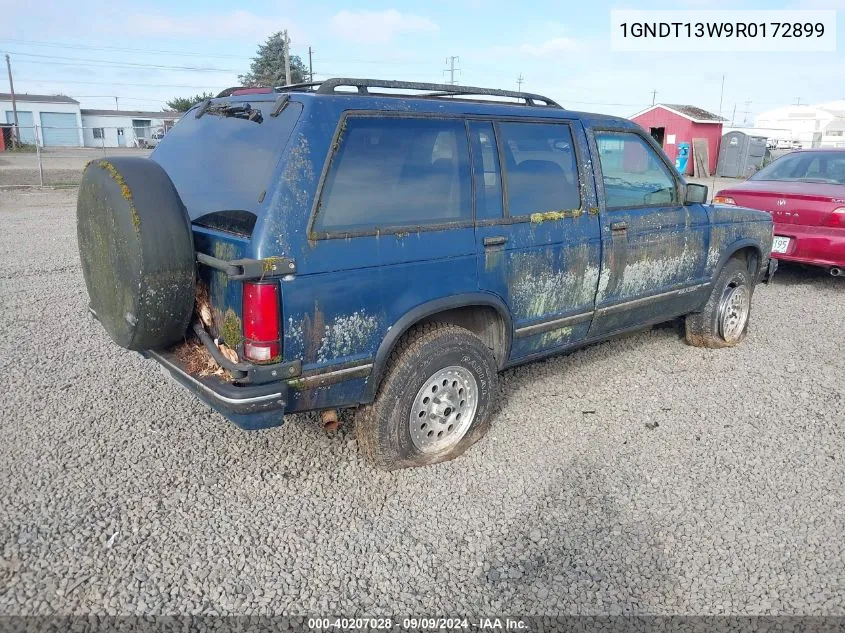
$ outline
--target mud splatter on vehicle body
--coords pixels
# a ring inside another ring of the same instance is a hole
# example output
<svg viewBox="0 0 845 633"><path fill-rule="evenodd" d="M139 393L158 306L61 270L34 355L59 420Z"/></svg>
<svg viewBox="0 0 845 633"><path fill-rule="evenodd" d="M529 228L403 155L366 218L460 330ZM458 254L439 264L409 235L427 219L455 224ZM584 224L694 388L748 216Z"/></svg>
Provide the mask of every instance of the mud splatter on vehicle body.
<svg viewBox="0 0 845 633"><path fill-rule="evenodd" d="M559 262L563 255L554 253L549 250L521 252L511 255L509 264L510 276L509 283L511 308L515 317L530 319L549 314L560 314L572 309L592 302L599 275L598 267L590 264L589 252L594 248L585 244L575 249L565 263Z"/></svg>

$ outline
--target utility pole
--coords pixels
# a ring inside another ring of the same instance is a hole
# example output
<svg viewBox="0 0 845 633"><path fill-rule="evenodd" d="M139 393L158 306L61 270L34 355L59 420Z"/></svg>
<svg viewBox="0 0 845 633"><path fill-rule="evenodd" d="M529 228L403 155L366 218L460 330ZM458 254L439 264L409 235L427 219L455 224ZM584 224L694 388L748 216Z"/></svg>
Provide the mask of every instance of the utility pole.
<svg viewBox="0 0 845 633"><path fill-rule="evenodd" d="M735 102L733 109L731 119L731 124L732 128L734 126L734 122L736 110L736 104Z"/></svg>
<svg viewBox="0 0 845 633"><path fill-rule="evenodd" d="M17 147L19 131L19 126L18 115L16 105L16 98L14 89L12 73L10 63L10 57L6 53L5 58L7 67L11 99L13 111L13 116L15 128L12 140L13 147Z"/></svg>
<svg viewBox="0 0 845 633"><path fill-rule="evenodd" d="M656 89L653 89L652 92L652 104L650 105L654 106L655 105L656 97L656 93L657 93Z"/></svg>
<svg viewBox="0 0 845 633"><path fill-rule="evenodd" d="M456 70L461 70L455 68L455 61L460 59L456 56L451 56L447 58L447 63L449 63L450 67L444 70L450 73L450 79L447 83L452 84L450 85L455 85L456 83L454 76Z"/></svg>
<svg viewBox="0 0 845 633"><path fill-rule="evenodd" d="M518 91L519 92L521 92L521 86L524 81L524 77L523 76L521 72L517 79Z"/></svg>
<svg viewBox="0 0 845 633"><path fill-rule="evenodd" d="M284 44L284 50L285 76L285 84L289 85L292 83L291 78L290 59L289 46L290 42L286 28L283 32Z"/></svg>
<svg viewBox="0 0 845 633"><path fill-rule="evenodd" d="M800 106L801 104L801 97L797 97L796 99L796 103L793 105ZM7 56L7 62L8 60L8 54Z"/></svg>
<svg viewBox="0 0 845 633"><path fill-rule="evenodd" d="M745 109L743 113L743 122L745 125L748 121L748 116L750 113L750 108L751 100L747 100L744 102L745 108Z"/></svg>
<svg viewBox="0 0 845 633"><path fill-rule="evenodd" d="M308 52L309 58L309 82L313 83L314 80L313 73L312 50L313 49L309 46Z"/></svg>
<svg viewBox="0 0 845 633"><path fill-rule="evenodd" d="M119 111L119 100L118 102L119 97L118 96L114 96L115 103L115 107L116 111Z"/></svg>
<svg viewBox="0 0 845 633"><path fill-rule="evenodd" d="M722 108L724 89L725 77L724 73L722 76L721 87L720 95L719 108L719 115L721 118L722 112Z"/></svg>

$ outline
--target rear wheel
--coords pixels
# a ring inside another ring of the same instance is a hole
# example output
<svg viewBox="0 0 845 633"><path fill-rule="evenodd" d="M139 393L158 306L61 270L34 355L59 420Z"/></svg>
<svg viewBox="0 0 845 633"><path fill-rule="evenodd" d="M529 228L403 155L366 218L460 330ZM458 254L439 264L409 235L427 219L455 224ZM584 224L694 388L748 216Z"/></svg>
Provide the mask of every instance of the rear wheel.
<svg viewBox="0 0 845 633"><path fill-rule="evenodd" d="M497 390L497 367L492 353L479 338L467 330L454 325L433 323L414 328L406 335L391 355L388 369L373 403L360 409L356 421L356 434L361 451L378 467L389 470L435 463L455 458L481 438L488 429Z"/></svg>
<svg viewBox="0 0 845 633"><path fill-rule="evenodd" d="M751 303L754 287L752 276L745 261L739 258L732 258L726 263L713 286L710 297L701 312L686 315L686 340L691 345L710 348L719 348L735 346L745 338L750 317Z"/></svg>

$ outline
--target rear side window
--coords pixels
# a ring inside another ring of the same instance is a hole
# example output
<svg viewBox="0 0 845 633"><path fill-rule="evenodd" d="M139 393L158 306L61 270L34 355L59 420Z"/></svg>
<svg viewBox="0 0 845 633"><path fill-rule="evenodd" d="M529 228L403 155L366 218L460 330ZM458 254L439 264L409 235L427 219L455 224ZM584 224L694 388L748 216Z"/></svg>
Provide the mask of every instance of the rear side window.
<svg viewBox="0 0 845 633"><path fill-rule="evenodd" d="M509 216L515 217L545 212L577 209L581 207L579 179L571 130L567 124L541 123L498 123L499 134L505 166Z"/></svg>
<svg viewBox="0 0 845 633"><path fill-rule="evenodd" d="M502 186L501 181L498 152L492 123L488 121L471 121L469 124L470 140L473 152L476 192L476 218L481 220L488 219L497 219L503 216Z"/></svg>
<svg viewBox="0 0 845 633"><path fill-rule="evenodd" d="M678 200L675 180L654 149L637 133L605 132L596 132L595 136L600 158L606 202L608 208L623 208L677 204Z"/></svg>
<svg viewBox="0 0 845 633"><path fill-rule="evenodd" d="M471 220L469 159L465 127L463 121L421 118L374 117L349 117L327 175L314 226L317 233L348 232L374 232L381 229L403 227L415 227Z"/></svg>

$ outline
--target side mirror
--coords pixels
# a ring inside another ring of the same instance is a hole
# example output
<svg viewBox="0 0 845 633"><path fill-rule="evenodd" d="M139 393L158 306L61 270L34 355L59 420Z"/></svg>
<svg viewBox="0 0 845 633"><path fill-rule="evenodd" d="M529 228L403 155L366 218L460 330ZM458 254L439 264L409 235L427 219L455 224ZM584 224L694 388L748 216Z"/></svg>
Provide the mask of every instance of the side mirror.
<svg viewBox="0 0 845 633"><path fill-rule="evenodd" d="M708 187L704 185L692 183L688 183L686 186L684 205L697 204L706 204L708 199Z"/></svg>

